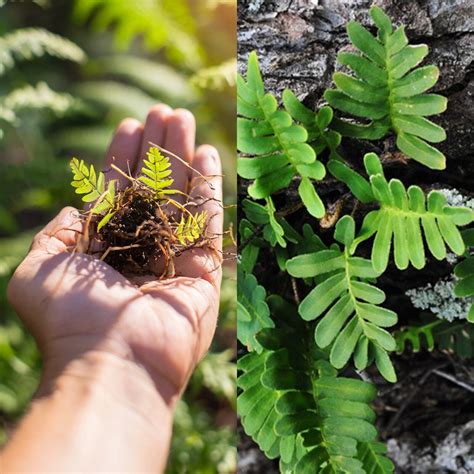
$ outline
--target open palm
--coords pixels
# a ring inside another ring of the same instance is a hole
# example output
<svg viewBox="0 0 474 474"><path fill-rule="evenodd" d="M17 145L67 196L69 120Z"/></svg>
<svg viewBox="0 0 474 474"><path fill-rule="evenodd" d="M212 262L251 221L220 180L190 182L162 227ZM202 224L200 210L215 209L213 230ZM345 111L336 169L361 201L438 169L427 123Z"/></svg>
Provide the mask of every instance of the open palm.
<svg viewBox="0 0 474 474"><path fill-rule="evenodd" d="M210 177L205 181L194 180L191 192L193 200L202 203L199 210L206 210L209 217L208 231L213 247L189 250L175 260L176 277L159 281L153 276L128 279L103 262L90 255L71 252L83 227L74 208L66 208L35 237L31 250L14 275L9 286L9 300L36 339L45 361L46 377L53 377L68 367L71 361L86 354L95 357L109 357L135 362L147 370L165 400L171 404L184 387L193 368L208 349L214 333L218 310L221 273L218 256L221 248L222 219L220 163L216 149L206 145L195 150L195 124L193 115L184 110L173 110L163 104L151 109L144 126L132 119L125 119L116 131L106 157L105 169L109 170L112 163L126 172L136 173L140 169L150 142L157 144L179 156L196 170L196 174ZM175 188L184 191L191 189L192 171L177 160L171 160ZM119 187L127 186L127 180L113 169L106 174L108 179L117 179Z"/></svg>

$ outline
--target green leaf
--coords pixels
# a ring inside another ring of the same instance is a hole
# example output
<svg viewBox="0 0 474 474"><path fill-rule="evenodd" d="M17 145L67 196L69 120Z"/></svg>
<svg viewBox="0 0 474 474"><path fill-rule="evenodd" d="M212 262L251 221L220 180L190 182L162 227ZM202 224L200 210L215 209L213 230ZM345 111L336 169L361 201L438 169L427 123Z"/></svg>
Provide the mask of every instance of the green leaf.
<svg viewBox="0 0 474 474"><path fill-rule="evenodd" d="M335 240L336 240L347 247L351 246L355 236L355 223L353 217L346 215L339 219L336 225L334 236Z"/></svg>
<svg viewBox="0 0 474 474"><path fill-rule="evenodd" d="M314 187L309 179L322 179L325 174L324 165L317 160L315 149L306 142L318 139L323 139L323 148L328 146L334 154L337 147L330 138L336 133L332 131L319 130L318 124L328 123L328 112L324 112L318 123L317 115L308 109L289 91L284 92L283 99L286 110L279 109L277 101L273 95L266 93L260 72L256 53L252 52L249 57L246 80L239 76L237 83L237 108L239 116L237 123L237 148L244 156L239 157L237 170L239 175L246 179L256 180L248 186L248 194L255 199L264 199L276 192L287 187L294 176L298 174L302 178L299 190L302 201L312 215L319 218L324 216L324 206ZM277 225L272 225L272 239L284 246L280 230Z"/></svg>
<svg viewBox="0 0 474 474"><path fill-rule="evenodd" d="M254 275L239 272L237 291L238 289L237 310L238 329L237 333L239 341L250 349L261 353L262 347L255 337L258 332L265 328L271 328L275 326L270 316L270 311L266 302L266 293L264 288L259 285Z"/></svg>
<svg viewBox="0 0 474 474"><path fill-rule="evenodd" d="M465 249L463 239L458 226L470 223L473 217L472 212L462 207L450 206L446 205L446 200L440 192L431 192L427 199L419 186L412 186L406 191L402 183L398 179L393 179L389 182L380 174L375 174L379 169L380 163L374 154L371 158L366 154L365 161L368 173L372 174L371 181L372 190L374 195L380 203L380 209L370 212L364 219L361 230L350 247L350 251L354 252L359 243L370 238L375 234L371 258L377 274L383 272L387 267L393 242L394 262L399 269L405 269L410 262L417 269L423 268L426 262L425 251L427 250L438 259L446 258L446 245L457 255L462 255Z"/></svg>
<svg viewBox="0 0 474 474"><path fill-rule="evenodd" d="M446 110L447 103L446 98L436 94L424 93L436 84L440 73L436 66L430 65L411 70L417 66L429 52L426 45L409 46L403 25L394 31L389 18L379 7L372 7L370 12L378 31L376 38L358 22L350 21L347 27L349 37L352 43L364 56L344 52L338 53L338 61L352 70L353 76L338 71L332 76L337 89L326 91L324 95L330 105L351 116L370 119L370 123L359 123L337 118L333 120L333 128L345 136L374 140L383 138L390 130L396 135L396 146L409 157L432 169L444 169L446 165L444 155L426 142L438 143L446 138L445 130L423 117L440 113Z"/></svg>
<svg viewBox="0 0 474 474"><path fill-rule="evenodd" d="M383 45L375 38L374 38L370 32L357 22L352 21L347 24L347 32L352 43L368 58L380 66L385 66L385 60L386 54Z"/></svg>
<svg viewBox="0 0 474 474"><path fill-rule="evenodd" d="M303 202L309 213L313 216L317 218L322 218L325 214L325 210L324 205L317 193L313 185L309 179L305 177L302 179L298 189L299 194Z"/></svg>
<svg viewBox="0 0 474 474"><path fill-rule="evenodd" d="M141 170L141 176L139 176L138 180L145 184L153 193L155 199L163 199L166 194L173 194L179 192L169 188L173 184L174 180L171 176L171 165L168 158L163 155L157 147L151 146L146 154L148 159L144 159L144 165Z"/></svg>
<svg viewBox="0 0 474 474"><path fill-rule="evenodd" d="M370 183L359 174L340 161L336 160L330 160L327 166L330 173L339 180L345 183L356 197L359 200L364 203L369 203L374 201L374 197L371 188Z"/></svg>

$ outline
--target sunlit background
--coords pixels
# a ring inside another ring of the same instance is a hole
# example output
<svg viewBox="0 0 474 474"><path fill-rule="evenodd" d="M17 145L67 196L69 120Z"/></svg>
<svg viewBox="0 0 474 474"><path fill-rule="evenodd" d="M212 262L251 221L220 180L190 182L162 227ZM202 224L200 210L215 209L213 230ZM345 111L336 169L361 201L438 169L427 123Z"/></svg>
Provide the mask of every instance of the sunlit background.
<svg viewBox="0 0 474 474"><path fill-rule="evenodd" d="M236 0L118 0L10 1L0 0L0 445L5 442L10 431L26 408L37 385L41 367L41 361L34 343L6 301L6 285L12 273L27 251L34 233L65 205L81 206L70 185L69 159L74 155L88 162L100 163L114 129L122 118L130 116L143 121L149 108L157 102L165 102L172 106L189 108L198 118L198 143L212 143L219 149L224 163L226 205L235 201L235 130ZM226 263L218 331L211 351L199 366L177 411L172 450L168 469L169 473L231 473L236 469L235 432L235 280L232 258ZM227 209L227 227L234 220L234 210Z"/></svg>

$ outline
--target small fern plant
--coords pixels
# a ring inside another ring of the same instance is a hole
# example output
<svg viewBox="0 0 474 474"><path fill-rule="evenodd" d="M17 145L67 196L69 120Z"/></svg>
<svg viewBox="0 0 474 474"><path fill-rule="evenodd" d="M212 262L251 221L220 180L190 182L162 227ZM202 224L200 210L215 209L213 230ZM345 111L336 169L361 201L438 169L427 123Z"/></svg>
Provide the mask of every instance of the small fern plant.
<svg viewBox="0 0 474 474"><path fill-rule="evenodd" d="M237 144L238 150L247 157L238 158L238 172L241 177L255 180L248 188L249 195L255 199L263 199L278 191L287 187L294 176L299 175L301 179L298 189L299 194L309 213L315 217L321 218L326 210L311 180L322 180L326 173L324 165L318 160L315 150L307 143L308 133L304 127L295 123L296 118L287 111L280 109L274 96L265 92L256 54L251 52L248 63L247 81L239 75L237 81L237 107L238 111Z"/></svg>
<svg viewBox="0 0 474 474"><path fill-rule="evenodd" d="M110 180L106 182L104 171L97 172L92 164L88 166L83 161L73 158L69 164L74 175L71 184L75 189L76 193L82 195L82 200L87 203L93 203L89 209L88 214L99 216L96 229L99 234L104 232L104 227L116 216L124 216L123 209L129 207L134 200L138 198L152 204L149 216L149 220L159 219L166 233L170 227L174 238L181 248L185 248L195 243L204 236L207 220L207 215L205 211L192 213L184 206L168 196L183 193L171 187L174 181L170 167L169 158L163 155L158 147L152 145L146 153L147 157L137 179L127 175L131 183L130 187L124 190L117 190L117 180ZM179 212L179 216L169 215L161 208L165 205L174 206ZM146 223L146 218L138 216L145 221L137 226L136 235L137 239L141 229Z"/></svg>
<svg viewBox="0 0 474 474"><path fill-rule="evenodd" d="M428 47L424 44L413 46L409 44L403 25L394 30L390 19L379 7L375 6L370 9L370 15L378 30L376 37L360 24L354 21L348 22L347 31L349 38L360 54L349 52L340 52L337 57L340 64L351 69L355 76L340 72L336 72L333 77L336 89L326 91L324 96L331 106L351 116L371 120L368 124L354 123L339 119L334 122L335 128L345 136L369 139L380 139L390 131L395 132L397 147L406 155L432 169L440 170L446 168L445 157L441 152L427 142L436 143L443 141L446 137L445 130L424 117L441 113L446 109L447 101L442 95L424 93L436 84L439 74L438 67L431 65L415 68L428 55Z"/></svg>

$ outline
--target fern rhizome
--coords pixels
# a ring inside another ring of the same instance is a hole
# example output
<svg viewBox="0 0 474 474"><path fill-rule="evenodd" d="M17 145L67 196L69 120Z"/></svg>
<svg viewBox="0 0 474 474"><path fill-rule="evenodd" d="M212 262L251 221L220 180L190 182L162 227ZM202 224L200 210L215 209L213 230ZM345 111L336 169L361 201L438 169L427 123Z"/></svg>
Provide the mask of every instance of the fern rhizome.
<svg viewBox="0 0 474 474"><path fill-rule="evenodd" d="M323 94L328 104L313 112L288 89L283 92L280 103L265 87L255 51L249 55L246 77L238 76L238 172L247 191L241 196L242 216L239 225L238 296L238 338L241 343L238 408L244 430L269 458L279 458L281 473L317 473L333 474L392 473L394 468L377 436L374 411L369 407L377 392L374 381L398 381L392 353L422 348L451 350L461 357L472 357L474 337L474 310L454 324L432 316L407 325L406 315L397 315L394 298L386 298L387 281L407 269L412 273L440 262L458 278L454 290L458 297L474 297L473 235L474 210L449 204L446 196L432 184L447 162L443 154L431 144L445 140L445 131L426 117L445 111L446 98L425 92L437 82L439 71L434 65L417 67L429 51L425 45L410 46L402 25L395 29L387 15L378 7L369 10L377 31L375 35L355 21L347 25L348 37L358 51L339 53L338 62L348 70L334 73L335 88ZM398 150L387 150L388 160L373 153L374 147L364 141L353 147L355 140L378 140L391 135ZM412 166L431 177L414 184ZM353 157L360 148L370 152ZM410 185L404 185L405 176L410 178Z"/></svg>
<svg viewBox="0 0 474 474"><path fill-rule="evenodd" d="M170 160L154 145L148 150L146 159L138 177L134 178L112 165L119 172L129 181L130 185L122 190L117 189L116 179L107 181L105 172L96 172L93 165L87 166L84 161L73 158L70 163L73 174L73 180L71 184L86 203L91 203L89 209L83 214L86 230L77 243L85 253L93 253L117 270L125 274L152 274L164 278L174 275L173 259L189 249L204 244L208 217L205 211L194 213L196 204L185 193L172 188L173 182ZM184 196L187 200L183 205L172 197L178 194Z"/></svg>

